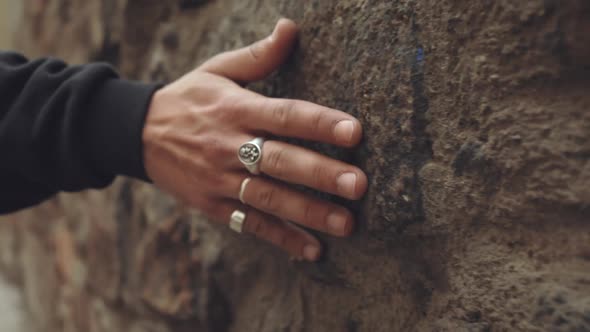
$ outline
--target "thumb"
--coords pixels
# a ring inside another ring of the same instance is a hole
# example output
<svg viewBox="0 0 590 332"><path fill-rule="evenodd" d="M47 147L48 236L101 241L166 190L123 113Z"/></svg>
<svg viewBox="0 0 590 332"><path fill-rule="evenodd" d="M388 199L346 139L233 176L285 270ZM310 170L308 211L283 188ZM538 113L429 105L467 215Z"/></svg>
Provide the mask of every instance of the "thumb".
<svg viewBox="0 0 590 332"><path fill-rule="evenodd" d="M284 62L291 52L295 44L298 29L295 23L288 19L282 18L277 23L273 32L270 36L251 45L240 49L219 54L208 60L197 69L225 77L235 81L243 83L262 79L270 74Z"/></svg>

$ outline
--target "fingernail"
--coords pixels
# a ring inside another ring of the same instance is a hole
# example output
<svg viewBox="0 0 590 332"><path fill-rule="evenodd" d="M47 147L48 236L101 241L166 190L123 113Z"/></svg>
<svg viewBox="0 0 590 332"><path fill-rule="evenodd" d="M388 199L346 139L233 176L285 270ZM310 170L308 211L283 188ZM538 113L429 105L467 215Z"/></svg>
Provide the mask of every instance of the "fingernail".
<svg viewBox="0 0 590 332"><path fill-rule="evenodd" d="M327 218L327 223L328 227L331 232L339 235L343 235L346 233L347 223L347 216L343 213L339 211L335 211L330 214Z"/></svg>
<svg viewBox="0 0 590 332"><path fill-rule="evenodd" d="M334 134L336 138L340 141L344 142L349 143L351 142L354 128L354 123L350 120L342 120L335 125L334 130Z"/></svg>
<svg viewBox="0 0 590 332"><path fill-rule="evenodd" d="M357 176L355 173L343 173L345 174L340 175L337 180L337 188L340 193L345 196L349 197L354 196L356 184Z"/></svg>
<svg viewBox="0 0 590 332"><path fill-rule="evenodd" d="M305 245L305 246L303 250L303 255L306 259L310 261L316 261L319 255L319 248L315 245L309 244Z"/></svg>

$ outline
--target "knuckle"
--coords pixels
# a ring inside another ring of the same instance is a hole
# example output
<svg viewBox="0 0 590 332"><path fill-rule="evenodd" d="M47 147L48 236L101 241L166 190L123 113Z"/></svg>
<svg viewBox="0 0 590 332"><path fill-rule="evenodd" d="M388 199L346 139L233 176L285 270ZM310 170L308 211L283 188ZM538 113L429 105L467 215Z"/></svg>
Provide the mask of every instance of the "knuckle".
<svg viewBox="0 0 590 332"><path fill-rule="evenodd" d="M313 133L314 133L318 134L322 132L322 124L326 116L326 111L322 110L316 110L313 115L312 118L312 124L311 122Z"/></svg>
<svg viewBox="0 0 590 332"><path fill-rule="evenodd" d="M261 45L259 41L248 46L248 50L251 57L254 61L256 61L260 58Z"/></svg>
<svg viewBox="0 0 590 332"><path fill-rule="evenodd" d="M250 220L246 219L247 226L250 232L251 233L257 237L260 238L264 237L265 230L266 228L263 221L261 219L257 218L251 218Z"/></svg>
<svg viewBox="0 0 590 332"><path fill-rule="evenodd" d="M272 116L276 125L279 129L286 129L289 125L290 119L294 110L296 107L296 101L292 100L285 100L276 104L272 109Z"/></svg>
<svg viewBox="0 0 590 332"><path fill-rule="evenodd" d="M271 187L260 190L257 194L257 200L262 207L267 211L271 213L277 212L280 208L280 200L277 199L277 192L276 188Z"/></svg>
<svg viewBox="0 0 590 332"><path fill-rule="evenodd" d="M317 165L312 166L311 173L311 180L315 187L322 189L327 189L322 186L325 181L326 173L327 173L324 166L320 164L315 164Z"/></svg>
<svg viewBox="0 0 590 332"><path fill-rule="evenodd" d="M267 157L267 162L269 167L271 171L276 177L281 178L285 171L285 158L284 153L285 153L284 149L278 149L274 149L268 152Z"/></svg>

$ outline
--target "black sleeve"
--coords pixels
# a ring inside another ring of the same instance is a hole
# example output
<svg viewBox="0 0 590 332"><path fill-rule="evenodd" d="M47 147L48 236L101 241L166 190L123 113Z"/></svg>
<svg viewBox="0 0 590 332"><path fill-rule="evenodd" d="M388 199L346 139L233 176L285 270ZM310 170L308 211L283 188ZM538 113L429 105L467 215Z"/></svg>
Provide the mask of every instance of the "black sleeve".
<svg viewBox="0 0 590 332"><path fill-rule="evenodd" d="M143 164L142 147L142 131L147 110L152 96L159 86L128 81L120 79L114 69L107 64L97 63L80 66L68 66L60 60L50 58L30 61L18 54L10 52L0 52L0 214L17 210L33 205L60 191L79 191L84 189L105 187L112 182L115 176L122 175L148 180Z"/></svg>

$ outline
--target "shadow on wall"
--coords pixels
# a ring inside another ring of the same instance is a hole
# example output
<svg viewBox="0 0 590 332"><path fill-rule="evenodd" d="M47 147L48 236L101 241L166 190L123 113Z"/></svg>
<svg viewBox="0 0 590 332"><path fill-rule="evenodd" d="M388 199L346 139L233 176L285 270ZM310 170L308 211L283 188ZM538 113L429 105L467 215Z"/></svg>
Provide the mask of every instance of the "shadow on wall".
<svg viewBox="0 0 590 332"><path fill-rule="evenodd" d="M21 16L20 14L23 8L23 0L0 0L0 49L8 49L12 48L12 36L14 32L14 28L17 24L18 20Z"/></svg>

